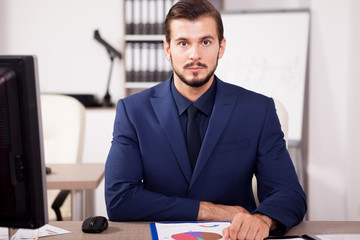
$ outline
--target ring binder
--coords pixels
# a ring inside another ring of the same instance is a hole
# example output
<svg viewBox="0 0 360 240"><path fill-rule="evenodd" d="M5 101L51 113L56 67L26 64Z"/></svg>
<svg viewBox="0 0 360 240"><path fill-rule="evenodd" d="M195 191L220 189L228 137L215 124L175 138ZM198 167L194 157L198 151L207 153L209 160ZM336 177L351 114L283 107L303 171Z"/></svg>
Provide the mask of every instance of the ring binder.
<svg viewBox="0 0 360 240"><path fill-rule="evenodd" d="M139 88L144 89L148 87L150 83L155 83L165 81L172 73L172 68L171 64L166 58L165 52L163 48L164 30L164 23L166 14L172 6L178 0L125 0L125 31L128 36L127 36L125 44L125 58L126 82L131 84L132 88L135 82ZM126 90L127 93L132 93L137 91Z"/></svg>

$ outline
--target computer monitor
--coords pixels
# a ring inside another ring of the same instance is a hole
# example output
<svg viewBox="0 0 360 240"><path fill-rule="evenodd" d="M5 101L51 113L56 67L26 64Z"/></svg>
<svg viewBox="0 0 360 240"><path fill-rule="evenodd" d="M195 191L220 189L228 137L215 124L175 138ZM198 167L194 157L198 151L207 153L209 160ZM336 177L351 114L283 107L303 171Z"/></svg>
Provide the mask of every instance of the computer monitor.
<svg viewBox="0 0 360 240"><path fill-rule="evenodd" d="M41 118L39 88L37 74L37 62L35 56L0 56L0 226L11 228L25 228L36 229L48 223L45 170Z"/></svg>

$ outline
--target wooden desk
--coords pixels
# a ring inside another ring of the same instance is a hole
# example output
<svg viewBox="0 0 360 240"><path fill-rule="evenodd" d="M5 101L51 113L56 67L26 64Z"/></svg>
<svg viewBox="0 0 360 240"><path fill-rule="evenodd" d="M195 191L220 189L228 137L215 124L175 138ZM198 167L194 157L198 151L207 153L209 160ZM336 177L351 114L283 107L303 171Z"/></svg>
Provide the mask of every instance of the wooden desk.
<svg viewBox="0 0 360 240"><path fill-rule="evenodd" d="M290 236L293 235L301 235L299 236L306 234L321 234L344 233L360 233L360 221L303 221L303 222L296 226L290 229L286 235Z"/></svg>
<svg viewBox="0 0 360 240"><path fill-rule="evenodd" d="M81 229L82 221L77 221L73 222L67 221L62 222L50 222L50 225L56 226L72 232L67 234L49 237L47 239L51 240L74 239L86 239L93 240L91 239L114 240L151 240L151 235L149 226L149 222L109 222L109 226L107 230L98 234L84 234ZM360 221L356 222L346 222L338 221L334 222L328 221L305 221L291 229L286 235L290 236L293 235L314 234L344 233L360 233Z"/></svg>
<svg viewBox="0 0 360 240"><path fill-rule="evenodd" d="M93 215L93 198L92 193L98 186L104 176L104 172L105 164L48 164L46 165L52 169L52 174L47 175L47 189L71 190L71 197L72 220L80 221L88 217Z"/></svg>

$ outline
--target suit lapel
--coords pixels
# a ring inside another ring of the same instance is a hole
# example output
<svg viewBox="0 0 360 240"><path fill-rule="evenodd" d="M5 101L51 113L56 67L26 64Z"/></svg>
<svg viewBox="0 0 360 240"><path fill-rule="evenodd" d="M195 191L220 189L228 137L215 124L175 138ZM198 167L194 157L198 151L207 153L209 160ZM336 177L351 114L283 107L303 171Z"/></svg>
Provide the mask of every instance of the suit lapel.
<svg viewBox="0 0 360 240"><path fill-rule="evenodd" d="M190 192L192 186L194 185L201 172L204 168L214 149L233 111L236 101L236 95L226 95L226 91L224 83L218 80L215 102L209 122L208 129L205 135L194 172L192 173L185 140L181 127L177 109L170 90L170 85L171 81L169 80L155 88L155 94L150 100L155 113L175 155L179 165L186 179L190 185L189 190Z"/></svg>
<svg viewBox="0 0 360 240"><path fill-rule="evenodd" d="M186 144L184 137L183 131L182 131L178 114L177 109L170 90L170 85L171 81L169 80L163 84L158 85L158 88L155 89L154 97L150 99L152 106L166 136L175 155L181 169L185 177L189 184L190 184L192 172L191 171L190 161L188 156Z"/></svg>
<svg viewBox="0 0 360 240"><path fill-rule="evenodd" d="M226 95L226 92L224 88L224 83L218 79L217 90L214 105L211 116L209 122L208 128L206 132L194 171L191 179L190 190L196 181L201 172L205 166L217 143L230 117L236 102L236 96L232 95Z"/></svg>

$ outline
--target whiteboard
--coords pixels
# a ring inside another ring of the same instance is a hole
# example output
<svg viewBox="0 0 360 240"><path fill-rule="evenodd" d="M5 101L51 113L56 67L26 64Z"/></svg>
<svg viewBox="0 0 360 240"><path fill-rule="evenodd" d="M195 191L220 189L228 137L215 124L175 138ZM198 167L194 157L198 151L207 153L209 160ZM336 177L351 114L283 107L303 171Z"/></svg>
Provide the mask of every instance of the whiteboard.
<svg viewBox="0 0 360 240"><path fill-rule="evenodd" d="M289 140L301 141L303 115L304 95L306 73L309 32L310 16L309 11L298 11L282 12L229 13L222 13L222 17L224 26L224 35L226 39L226 47L224 57L219 62L216 74L222 80L268 96L276 99L282 103L288 111L289 119L289 133L288 131Z"/></svg>

